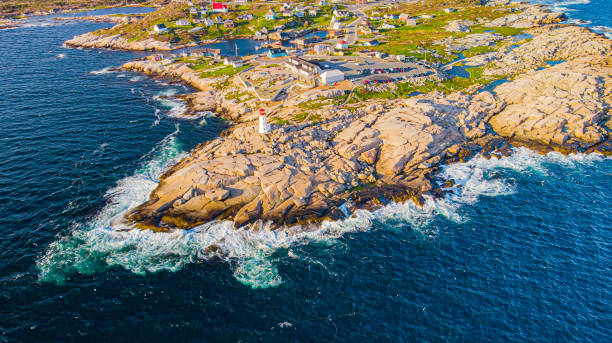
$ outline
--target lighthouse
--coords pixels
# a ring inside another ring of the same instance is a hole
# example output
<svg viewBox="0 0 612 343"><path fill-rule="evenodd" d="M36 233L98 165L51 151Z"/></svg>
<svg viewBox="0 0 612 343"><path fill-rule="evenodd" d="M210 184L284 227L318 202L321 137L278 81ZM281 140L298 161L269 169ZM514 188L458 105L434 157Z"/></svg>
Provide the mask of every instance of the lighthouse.
<svg viewBox="0 0 612 343"><path fill-rule="evenodd" d="M262 134L267 134L269 131L269 126L268 126L266 114L265 115L264 109L260 109L259 122L259 133Z"/></svg>

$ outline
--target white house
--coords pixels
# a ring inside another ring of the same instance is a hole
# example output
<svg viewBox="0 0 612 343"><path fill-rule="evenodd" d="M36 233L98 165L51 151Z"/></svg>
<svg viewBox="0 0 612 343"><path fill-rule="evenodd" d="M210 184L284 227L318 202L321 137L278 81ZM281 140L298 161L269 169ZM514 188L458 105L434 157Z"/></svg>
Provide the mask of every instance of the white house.
<svg viewBox="0 0 612 343"><path fill-rule="evenodd" d="M321 55L328 54L330 50L330 46L323 44L318 44L313 47L313 49L317 55L318 54Z"/></svg>
<svg viewBox="0 0 612 343"><path fill-rule="evenodd" d="M417 26L417 22L416 19L412 18L410 18L405 20L405 25L408 26Z"/></svg>
<svg viewBox="0 0 612 343"><path fill-rule="evenodd" d="M276 18L276 14L274 10L272 9L271 9L266 13L265 18L267 20L275 20Z"/></svg>
<svg viewBox="0 0 612 343"><path fill-rule="evenodd" d="M344 73L341 71L337 69L333 69L331 70L327 70L320 74L321 82L324 84L329 84L342 81L344 80Z"/></svg>
<svg viewBox="0 0 612 343"><path fill-rule="evenodd" d="M175 23L176 26L187 26L192 24L187 20L185 19L178 19L180 20L176 20Z"/></svg>
<svg viewBox="0 0 612 343"><path fill-rule="evenodd" d="M235 68L237 68L243 66L243 61L241 57L237 56L229 56L224 58L224 65L230 65Z"/></svg>
<svg viewBox="0 0 612 343"><path fill-rule="evenodd" d="M379 51L376 51L375 54L376 57L379 58L383 58L387 56L387 54L383 52Z"/></svg>
<svg viewBox="0 0 612 343"><path fill-rule="evenodd" d="M397 27L393 25L388 23L384 23L381 27L383 29L394 29Z"/></svg>
<svg viewBox="0 0 612 343"><path fill-rule="evenodd" d="M167 31L167 27L163 24L156 24L158 25L154 25L153 30L156 32L165 32Z"/></svg>
<svg viewBox="0 0 612 343"><path fill-rule="evenodd" d="M343 50L348 49L348 42L344 40L339 40L336 45L336 49L339 50Z"/></svg>
<svg viewBox="0 0 612 343"><path fill-rule="evenodd" d="M189 30L188 31L188 32L193 33L203 30L204 29L200 26L197 26Z"/></svg>
<svg viewBox="0 0 612 343"><path fill-rule="evenodd" d="M206 19L203 19L203 24L208 27L209 26L215 25L215 23L212 19L208 18L204 18Z"/></svg>

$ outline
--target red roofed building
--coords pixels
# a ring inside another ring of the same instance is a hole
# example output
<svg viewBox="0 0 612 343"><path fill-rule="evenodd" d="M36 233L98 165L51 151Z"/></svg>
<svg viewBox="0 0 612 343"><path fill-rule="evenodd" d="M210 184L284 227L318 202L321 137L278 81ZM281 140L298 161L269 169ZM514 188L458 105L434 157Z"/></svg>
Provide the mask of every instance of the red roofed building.
<svg viewBox="0 0 612 343"><path fill-rule="evenodd" d="M228 12L228 8L227 5L221 2L213 2L213 13L226 13Z"/></svg>
<svg viewBox="0 0 612 343"><path fill-rule="evenodd" d="M336 47L337 50L343 50L348 49L348 42L344 40L341 40L337 42Z"/></svg>

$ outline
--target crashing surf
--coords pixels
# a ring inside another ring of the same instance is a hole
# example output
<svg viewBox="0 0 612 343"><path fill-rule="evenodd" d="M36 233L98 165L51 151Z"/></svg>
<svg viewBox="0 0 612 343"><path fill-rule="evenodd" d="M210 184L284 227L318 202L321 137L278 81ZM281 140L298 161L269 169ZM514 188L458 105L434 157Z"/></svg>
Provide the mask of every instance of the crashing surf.
<svg viewBox="0 0 612 343"><path fill-rule="evenodd" d="M579 154L567 156L556 153L541 155L525 148L516 148L509 157L487 159L479 155L466 162L443 166L438 176L439 183L453 178L455 184L444 198L426 197L424 205L420 208L411 202L389 204L373 212L359 209L340 221L326 221L317 226L302 227L298 226L274 230L264 223L257 223L248 228L235 229L231 221L214 221L189 230L175 230L167 232L133 229L122 224L114 224L126 211L143 202L156 186L160 175L184 155L176 140L177 131L164 139L154 151L144 157L143 166L132 175L119 181L116 186L107 192L108 204L87 223L74 225L71 232L50 245L45 254L37 262L41 280L62 283L74 273L90 275L117 266L139 275L164 271L175 272L192 263L218 258L225 260L233 271L234 278L243 284L256 289L275 287L282 284L283 280L271 257L279 249L305 244L316 243L335 244L344 234L370 230L376 223L404 223L427 239L436 239L438 232L432 221L439 216L459 224L470 220L461 211L462 206L474 204L481 197L495 197L513 194L517 189L498 172L504 170L516 173L532 173L545 178L548 172L547 164L570 168L591 164L605 157L593 154Z"/></svg>

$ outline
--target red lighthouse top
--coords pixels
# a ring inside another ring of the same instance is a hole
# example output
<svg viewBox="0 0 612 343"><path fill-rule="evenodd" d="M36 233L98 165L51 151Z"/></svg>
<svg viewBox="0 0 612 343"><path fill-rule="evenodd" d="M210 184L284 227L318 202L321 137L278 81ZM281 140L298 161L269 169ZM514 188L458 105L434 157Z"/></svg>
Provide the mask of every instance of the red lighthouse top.
<svg viewBox="0 0 612 343"><path fill-rule="evenodd" d="M265 115L264 110L263 108L259 110L260 114L261 115Z"/></svg>

